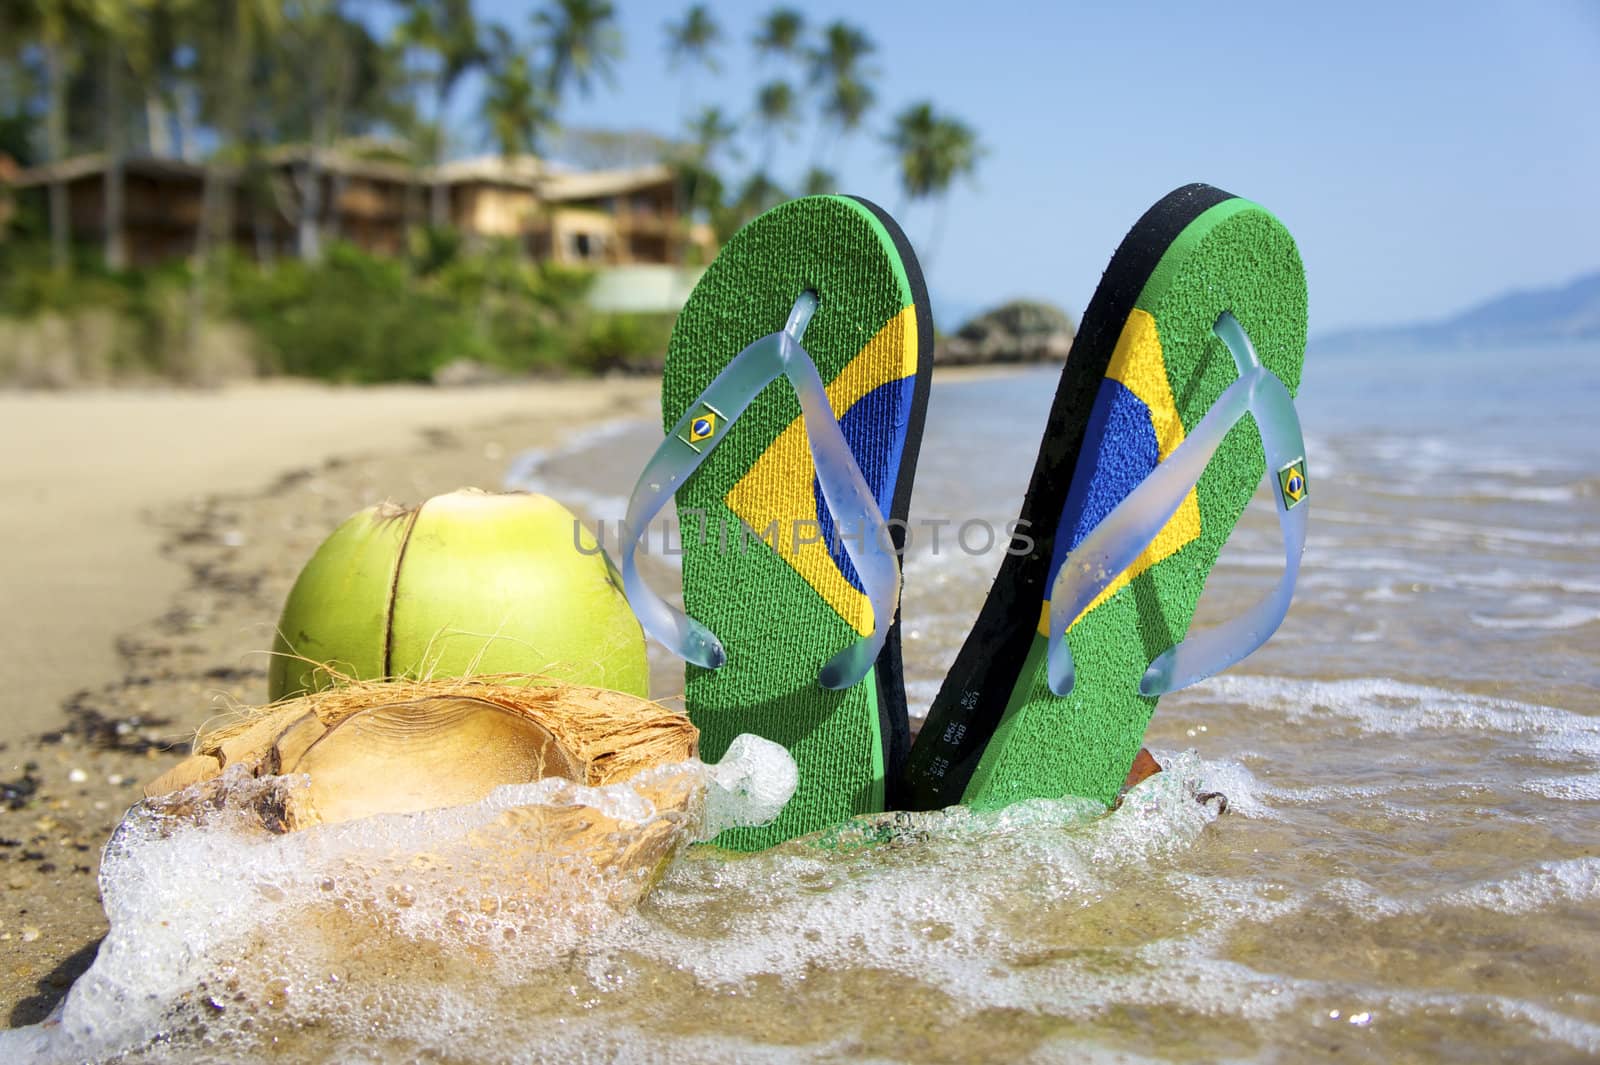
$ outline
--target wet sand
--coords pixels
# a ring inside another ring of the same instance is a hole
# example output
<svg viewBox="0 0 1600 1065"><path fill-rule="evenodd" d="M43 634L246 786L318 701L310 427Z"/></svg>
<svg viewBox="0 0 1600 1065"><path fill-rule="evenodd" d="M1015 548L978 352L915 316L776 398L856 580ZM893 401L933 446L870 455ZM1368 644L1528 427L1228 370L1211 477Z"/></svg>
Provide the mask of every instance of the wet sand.
<svg viewBox="0 0 1600 1065"><path fill-rule="evenodd" d="M209 392L122 392L0 396L0 491L9 502L0 512L0 582L7 607L0 621L0 857L0 1024L19 1025L39 1020L87 965L105 928L95 883L100 849L144 781L172 762L202 721L230 704L264 700L267 649L281 603L300 566L324 536L349 513L380 500L415 501L465 485L496 488L509 458L524 449L549 446L600 420L651 415L658 401L652 380L544 383L462 390L403 387L350 389L278 382Z"/></svg>

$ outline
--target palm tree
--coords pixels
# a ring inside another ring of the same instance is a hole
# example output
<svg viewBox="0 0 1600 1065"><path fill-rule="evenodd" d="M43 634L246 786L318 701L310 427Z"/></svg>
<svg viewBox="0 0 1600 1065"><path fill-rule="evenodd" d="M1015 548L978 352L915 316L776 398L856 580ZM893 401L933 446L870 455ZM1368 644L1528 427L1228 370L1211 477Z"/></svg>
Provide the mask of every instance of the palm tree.
<svg viewBox="0 0 1600 1065"><path fill-rule="evenodd" d="M876 101L876 94L869 81L875 72L865 67L863 61L876 50L876 45L863 31L841 20L836 20L824 28L820 44L807 53L811 84L823 90L823 121L819 124L814 159L820 160L824 137L830 130L840 139L858 131L866 113Z"/></svg>
<svg viewBox="0 0 1600 1065"><path fill-rule="evenodd" d="M709 165L713 157L724 149L730 147L739 130L738 125L726 116L719 106L707 106L688 125L695 156L698 162ZM729 153L737 157L736 152Z"/></svg>
<svg viewBox="0 0 1600 1065"><path fill-rule="evenodd" d="M556 126L552 103L528 52L506 27L496 24L489 31L487 83L482 104L482 118L489 137L502 159L509 161L536 152L544 135ZM523 260L530 254L530 243L537 234L524 228L532 219L520 221L516 245L518 261ZM535 211L543 217L543 231L548 235L548 205L541 203Z"/></svg>
<svg viewBox="0 0 1600 1065"><path fill-rule="evenodd" d="M135 68L135 89L143 98L135 102L143 112L145 147L151 154L162 157L172 154L170 123L173 109L173 87L181 60L178 54L187 26L185 19L188 13L186 0L154 0L147 6L143 30L139 42L144 54L129 57Z"/></svg>
<svg viewBox="0 0 1600 1065"><path fill-rule="evenodd" d="M761 168L765 172L770 172L776 152L779 136L789 137L800 118L798 98L793 88L788 82L779 80L767 84L758 89L755 116L764 133L765 144Z"/></svg>
<svg viewBox="0 0 1600 1065"><path fill-rule="evenodd" d="M936 217L934 234L928 243L929 251L923 258L930 261L942 234L944 216L943 207L949 188L957 177L972 177L983 151L973 130L959 119L938 114L928 101L912 104L896 116L892 130L886 139L898 156L903 194L902 212L909 203L922 199L937 199L941 209Z"/></svg>
<svg viewBox="0 0 1600 1065"><path fill-rule="evenodd" d="M434 140L433 164L436 168L443 163L448 147L448 104L459 82L470 72L483 66L486 60L471 0L409 0L409 13L399 32L407 44L433 54L433 120L439 134ZM430 224L437 229L448 224L448 189L442 182L434 181L430 204Z"/></svg>
<svg viewBox="0 0 1600 1065"><path fill-rule="evenodd" d="M560 101L570 81L584 97L589 94L596 75L607 81L612 80L614 64L622 55L621 36L616 24L616 10L610 0L552 0L550 7L536 12L532 19L538 42L548 53L545 68L545 88L552 100Z"/></svg>
<svg viewBox="0 0 1600 1065"><path fill-rule="evenodd" d="M726 151L730 156L737 157L734 141L739 128L718 106L707 106L686 126L690 137L686 152L679 153L673 163L676 174L676 196L680 211L686 217L702 211L714 214L719 208L722 200L723 184L713 161L717 155Z"/></svg>
<svg viewBox="0 0 1600 1065"><path fill-rule="evenodd" d="M270 227L263 198L275 199L277 209L288 215L294 228L299 258L309 262L320 258L324 240L337 234L346 172L340 167L329 173L326 157L339 138L389 116L392 90L403 83L386 64L384 50L367 25L347 9L348 0L319 0L284 6L280 30L263 43L260 70L250 92L249 149L244 153L251 180L258 232L258 255L269 249ZM295 196L277 190L257 146L274 141L304 145L291 169Z"/></svg>
<svg viewBox="0 0 1600 1065"><path fill-rule="evenodd" d="M494 25L490 32L488 82L482 106L484 121L491 139L501 156L506 159L534 153L543 134L554 126L554 116L548 96L542 88L529 56L504 26Z"/></svg>
<svg viewBox="0 0 1600 1065"><path fill-rule="evenodd" d="M130 57L143 54L141 11L136 5L112 5L97 7L92 13L95 34L101 50L105 163L103 183L103 260L109 270L123 270L126 266L126 252L123 239L125 176L125 86Z"/></svg>
<svg viewBox="0 0 1600 1065"><path fill-rule="evenodd" d="M807 52L812 84L817 85L854 79L862 74L861 61L876 50L876 45L863 31L840 20L836 20L824 28L820 45Z"/></svg>
<svg viewBox="0 0 1600 1065"><path fill-rule="evenodd" d="M191 291L191 325L196 321L201 300L203 267L207 264L215 238L231 234L231 197L225 193L243 128L249 88L263 41L270 39L281 21L282 5L278 0L238 0L229 4L196 4L191 30L197 77L207 121L216 134L216 145L206 163L203 182L201 212L194 245L195 283Z"/></svg>
<svg viewBox="0 0 1600 1065"><path fill-rule="evenodd" d="M690 6L681 23L668 23L666 27L668 60L670 68L686 67L683 83L683 100L685 113L692 98L690 87L695 67L703 67L715 74L720 68L713 51L721 41L722 31L703 3Z"/></svg>
<svg viewBox="0 0 1600 1065"><path fill-rule="evenodd" d="M166 98L179 61L177 54L190 17L191 0L140 0L128 4L98 3L92 10L105 50L103 60L106 172L104 184L104 261L108 269L121 270L128 264L124 236L125 162L129 129L140 125L135 117L141 110L147 149L157 155L169 154Z"/></svg>
<svg viewBox="0 0 1600 1065"><path fill-rule="evenodd" d="M841 141L859 130L866 114L876 103L876 92L870 85L854 76L849 76L834 82L824 99L822 109L825 122L832 127Z"/></svg>
<svg viewBox="0 0 1600 1065"><path fill-rule="evenodd" d="M772 10L763 20L753 40L758 56L764 57L773 56L789 59L800 58L805 24L804 14L793 8L780 7Z"/></svg>
<svg viewBox="0 0 1600 1065"><path fill-rule="evenodd" d="M33 29L37 35L45 73L46 105L45 126L47 163L59 164L68 153L67 120L67 82L75 30L84 14L72 0L40 0L33 9ZM70 269L70 223L66 184L58 172L49 182L48 197L51 239L51 262L53 271L63 275ZM16 19L20 25L27 25L29 14L24 10L8 17Z"/></svg>

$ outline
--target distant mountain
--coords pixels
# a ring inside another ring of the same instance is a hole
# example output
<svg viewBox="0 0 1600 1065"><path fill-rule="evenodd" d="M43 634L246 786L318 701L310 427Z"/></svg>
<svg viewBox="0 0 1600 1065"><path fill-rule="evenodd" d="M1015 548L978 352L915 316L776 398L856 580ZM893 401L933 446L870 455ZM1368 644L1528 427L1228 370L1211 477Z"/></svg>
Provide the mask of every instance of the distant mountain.
<svg viewBox="0 0 1600 1065"><path fill-rule="evenodd" d="M1600 271L1558 287L1512 291L1442 320L1401 326L1349 330L1313 337L1313 350L1330 352L1384 349L1397 351L1532 344L1600 339Z"/></svg>

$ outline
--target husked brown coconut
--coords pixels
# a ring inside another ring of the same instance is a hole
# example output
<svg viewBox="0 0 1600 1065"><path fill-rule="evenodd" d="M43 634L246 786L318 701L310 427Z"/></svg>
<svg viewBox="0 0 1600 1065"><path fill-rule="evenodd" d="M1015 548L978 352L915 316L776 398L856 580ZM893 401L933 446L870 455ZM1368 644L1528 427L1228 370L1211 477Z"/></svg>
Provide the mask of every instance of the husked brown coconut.
<svg viewBox="0 0 1600 1065"><path fill-rule="evenodd" d="M499 786L558 777L593 787L624 781L649 768L683 761L696 755L698 732L685 716L638 697L605 689L564 685L528 686L524 675L501 675L464 679L349 683L248 712L200 732L190 757L148 784L144 794L176 805L205 799L208 789L183 790L217 780L226 768L244 763L253 777L305 774L307 786L282 791L281 801L262 805L263 827L280 832L386 813L410 812L478 802Z"/></svg>
<svg viewBox="0 0 1600 1065"><path fill-rule="evenodd" d="M492 917L497 934L542 936L595 926L637 904L701 828L708 777L696 756L698 732L684 715L628 694L591 687L529 685L524 674L426 681L353 682L239 714L200 731L192 755L147 785L142 824L167 834L195 830L280 836L287 850L317 864L318 891L304 896L296 918L305 949L343 958L410 958L420 939L477 936L476 923ZM416 833L339 824L384 814L423 813ZM336 834L330 850L296 847L294 833L321 825ZM495 788L537 781L552 785L482 805ZM432 915L421 932L405 921L425 910Z"/></svg>

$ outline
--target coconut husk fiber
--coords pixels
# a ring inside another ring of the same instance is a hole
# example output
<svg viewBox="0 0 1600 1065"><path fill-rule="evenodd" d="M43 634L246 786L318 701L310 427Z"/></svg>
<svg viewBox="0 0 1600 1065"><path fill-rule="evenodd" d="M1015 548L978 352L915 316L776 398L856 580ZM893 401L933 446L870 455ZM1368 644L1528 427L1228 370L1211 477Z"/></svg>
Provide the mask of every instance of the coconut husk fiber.
<svg viewBox="0 0 1600 1065"><path fill-rule="evenodd" d="M488 920L497 935L554 935L561 921L579 929L630 909L651 889L700 826L707 778L696 760L698 733L685 716L643 699L610 690L548 683L539 677L505 674L464 679L341 681L326 690L230 715L201 728L188 758L147 785L143 812L164 833L221 830L277 838L316 870L301 872L328 886L309 893L301 923L328 944L365 942L370 933L410 927L426 909L438 936L482 938L476 926ZM416 836L340 825L383 814L417 814ZM474 807L498 787L544 780L552 785L529 800ZM338 835L331 850L299 846L301 831L322 825ZM452 933L460 914L472 917Z"/></svg>
<svg viewBox="0 0 1600 1065"><path fill-rule="evenodd" d="M528 675L504 674L469 678L341 682L328 689L264 707L244 710L207 725L195 738L192 755L145 786L146 797L182 803L176 792L199 800L226 769L243 763L252 777L305 774L310 786L285 792L280 809L262 809L263 826L276 833L383 813L408 812L477 802L498 786L558 777L591 787L624 781L648 769L693 758L699 733L685 716L642 698L599 688L544 683Z"/></svg>

